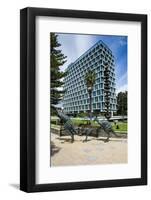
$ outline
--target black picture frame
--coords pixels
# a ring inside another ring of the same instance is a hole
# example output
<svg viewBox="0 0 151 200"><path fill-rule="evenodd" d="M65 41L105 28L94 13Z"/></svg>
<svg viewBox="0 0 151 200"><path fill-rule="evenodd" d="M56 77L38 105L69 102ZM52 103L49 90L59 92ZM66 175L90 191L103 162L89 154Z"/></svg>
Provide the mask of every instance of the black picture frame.
<svg viewBox="0 0 151 200"><path fill-rule="evenodd" d="M20 13L20 190L27 192L36 192L51 191L64 190L87 189L94 188L117 187L126 186L143 185L147 185L147 15L139 14L114 13L108 12L100 12L77 10L52 9L44 8L35 8L29 7L21 10ZM124 21L137 22L141 23L141 88L141 156L141 178L134 178L128 179L89 181L80 182L60 183L40 184L36 184L35 180L36 178L36 167L35 156L36 152L35 147L36 143L35 142L36 133L35 124L35 110L36 112L35 104L36 100L35 89L36 76L35 74L36 70L35 59L35 20L37 16L49 16L71 18L96 19Z"/></svg>

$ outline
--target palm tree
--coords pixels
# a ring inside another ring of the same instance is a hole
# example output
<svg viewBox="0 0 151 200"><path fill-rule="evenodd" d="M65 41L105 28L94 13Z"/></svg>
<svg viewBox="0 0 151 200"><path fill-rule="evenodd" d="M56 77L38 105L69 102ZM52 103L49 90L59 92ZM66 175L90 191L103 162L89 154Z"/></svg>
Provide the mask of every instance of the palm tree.
<svg viewBox="0 0 151 200"><path fill-rule="evenodd" d="M89 70L88 71L85 76L85 82L87 87L88 95L89 93L90 103L90 123L91 125L92 115L92 95L93 87L95 83L96 77L95 71Z"/></svg>

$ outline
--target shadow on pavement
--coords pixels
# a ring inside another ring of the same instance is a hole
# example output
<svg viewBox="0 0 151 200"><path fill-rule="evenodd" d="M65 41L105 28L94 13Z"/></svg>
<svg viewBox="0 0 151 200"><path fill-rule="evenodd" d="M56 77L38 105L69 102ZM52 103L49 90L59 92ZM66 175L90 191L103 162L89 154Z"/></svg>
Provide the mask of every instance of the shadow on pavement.
<svg viewBox="0 0 151 200"><path fill-rule="evenodd" d="M61 138L59 137L55 139L62 141L63 143L67 142L65 143L71 143L71 138L62 138L64 137Z"/></svg>
<svg viewBox="0 0 151 200"><path fill-rule="evenodd" d="M51 141L51 156L55 155L57 153L61 150L61 148L56 146L54 143L54 142Z"/></svg>

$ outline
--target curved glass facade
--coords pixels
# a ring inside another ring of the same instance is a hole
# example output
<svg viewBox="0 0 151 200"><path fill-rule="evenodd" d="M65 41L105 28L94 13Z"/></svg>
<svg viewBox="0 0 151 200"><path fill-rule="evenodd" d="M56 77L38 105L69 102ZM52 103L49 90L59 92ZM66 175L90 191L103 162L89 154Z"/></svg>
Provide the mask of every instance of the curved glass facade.
<svg viewBox="0 0 151 200"><path fill-rule="evenodd" d="M63 101L63 106L65 114L66 113L78 113L82 111L85 112L89 110L89 96L87 90L87 88L85 82L85 76L86 72L90 69L95 70L96 76L96 80L95 84L93 88L92 101L92 107L93 111L105 112L104 111L105 107L104 102L104 71L105 63L107 62L109 67L110 75L110 86L111 90L110 107L110 111L116 111L116 96L115 73L115 60L111 50L109 48L106 44L101 41L99 41L82 55L73 63L70 64L67 68L67 75L64 80L65 82L64 87L65 93Z"/></svg>

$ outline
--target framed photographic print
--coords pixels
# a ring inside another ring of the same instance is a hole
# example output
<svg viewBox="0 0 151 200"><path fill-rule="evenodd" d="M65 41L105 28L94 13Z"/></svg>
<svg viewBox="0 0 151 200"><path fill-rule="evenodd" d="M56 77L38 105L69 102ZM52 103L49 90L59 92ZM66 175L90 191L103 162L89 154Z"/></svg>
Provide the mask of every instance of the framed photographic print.
<svg viewBox="0 0 151 200"><path fill-rule="evenodd" d="M147 184L147 16L142 14L133 14L70 10L39 8L26 8L21 10L20 15L20 189L27 192L33 192L63 190L127 186Z"/></svg>

